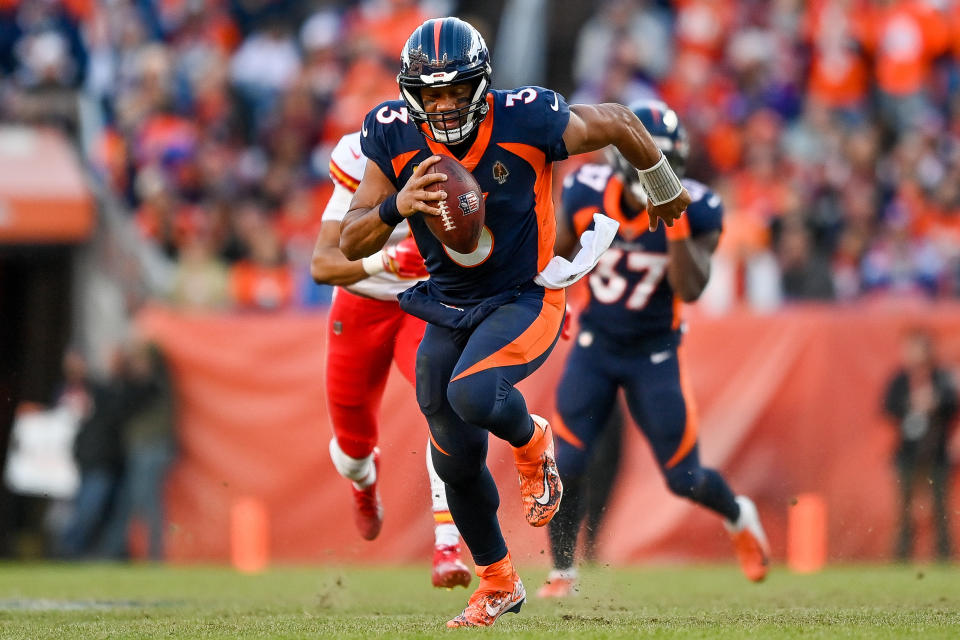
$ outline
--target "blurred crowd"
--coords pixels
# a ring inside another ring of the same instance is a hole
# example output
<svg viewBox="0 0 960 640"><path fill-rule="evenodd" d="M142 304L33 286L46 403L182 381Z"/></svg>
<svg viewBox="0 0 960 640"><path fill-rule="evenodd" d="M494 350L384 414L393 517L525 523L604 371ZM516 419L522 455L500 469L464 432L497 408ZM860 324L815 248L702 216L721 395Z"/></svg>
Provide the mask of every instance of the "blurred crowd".
<svg viewBox="0 0 960 640"><path fill-rule="evenodd" d="M549 33L550 39L570 36L571 56L547 62L569 64L569 86L558 86L572 102L629 101L658 94L679 112L693 139L689 175L713 185L725 201L726 222L709 303L721 310L744 300L758 308L773 308L785 301L811 299L846 301L884 293L942 299L960 295L960 2L953 0L678 0L672 1L606 0L574 34ZM74 135L87 131L87 158L105 184L122 200L141 235L161 248L177 265L165 293L172 302L189 307L274 309L324 304L328 291L310 282L308 263L323 207L332 189L326 170L329 151L341 135L355 130L367 108L398 95L394 79L402 44L413 28L432 15L470 12L469 2L405 0L0 0L0 109L4 120L53 123ZM498 65L497 23L478 24L492 50L495 88Z"/></svg>

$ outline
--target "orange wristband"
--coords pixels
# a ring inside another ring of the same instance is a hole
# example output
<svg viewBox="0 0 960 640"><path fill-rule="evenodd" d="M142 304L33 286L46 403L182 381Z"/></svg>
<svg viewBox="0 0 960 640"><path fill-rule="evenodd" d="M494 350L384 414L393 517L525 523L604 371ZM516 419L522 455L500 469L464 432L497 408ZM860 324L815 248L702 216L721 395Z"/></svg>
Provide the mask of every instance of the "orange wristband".
<svg viewBox="0 0 960 640"><path fill-rule="evenodd" d="M668 241L679 241L689 238L691 234L687 215L681 215L681 217L674 221L673 227L665 226L666 237Z"/></svg>

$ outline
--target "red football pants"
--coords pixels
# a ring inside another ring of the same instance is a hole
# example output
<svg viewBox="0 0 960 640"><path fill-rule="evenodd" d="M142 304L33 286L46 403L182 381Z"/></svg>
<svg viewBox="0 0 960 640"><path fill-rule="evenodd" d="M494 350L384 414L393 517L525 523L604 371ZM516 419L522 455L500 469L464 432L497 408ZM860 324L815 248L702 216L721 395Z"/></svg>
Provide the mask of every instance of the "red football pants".
<svg viewBox="0 0 960 640"><path fill-rule="evenodd" d="M403 375L414 385L416 353L425 329L425 322L403 312L396 301L385 301L361 297L338 287L329 313L326 373L326 391L328 408L336 439L342 451L352 458L364 458L371 453L378 440L378 413L391 362L395 361Z"/></svg>

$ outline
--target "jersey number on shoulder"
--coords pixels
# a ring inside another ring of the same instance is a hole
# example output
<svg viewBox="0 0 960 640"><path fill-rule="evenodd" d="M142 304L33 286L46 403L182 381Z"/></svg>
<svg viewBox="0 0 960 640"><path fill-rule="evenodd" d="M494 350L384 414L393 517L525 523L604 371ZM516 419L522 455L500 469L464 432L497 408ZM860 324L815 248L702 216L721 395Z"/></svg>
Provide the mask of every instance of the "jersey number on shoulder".
<svg viewBox="0 0 960 640"><path fill-rule="evenodd" d="M385 106L376 112L376 117L377 121L383 124L389 124L397 120L399 120L405 124L408 122L408 112L406 107L403 107L398 111Z"/></svg>
<svg viewBox="0 0 960 640"><path fill-rule="evenodd" d="M668 257L662 254L639 252L626 252L620 249L610 248L603 254L588 280L594 299L603 304L616 304L626 295L625 307L630 310L639 310L644 308L667 271ZM642 277L630 293L626 292L630 282L617 272L617 265L626 253L626 267L629 271L642 273Z"/></svg>
<svg viewBox="0 0 960 640"><path fill-rule="evenodd" d="M528 87L513 93L508 93L506 97L505 104L506 107L512 107L516 101L520 100L522 103L527 104L533 101L537 96L537 91Z"/></svg>
<svg viewBox="0 0 960 640"><path fill-rule="evenodd" d="M589 164L583 166L577 171L576 176L577 181L600 193L604 192L612 172L612 168L608 165Z"/></svg>

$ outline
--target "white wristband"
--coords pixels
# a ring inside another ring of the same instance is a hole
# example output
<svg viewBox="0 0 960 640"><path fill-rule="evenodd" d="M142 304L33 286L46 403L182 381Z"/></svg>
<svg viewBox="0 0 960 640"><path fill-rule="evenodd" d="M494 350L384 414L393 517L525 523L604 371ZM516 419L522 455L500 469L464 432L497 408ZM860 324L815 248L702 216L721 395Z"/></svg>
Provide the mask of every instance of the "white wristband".
<svg viewBox="0 0 960 640"><path fill-rule="evenodd" d="M369 276L377 275L385 270L383 259L383 251L381 250L371 255L363 258L362 257L361 263L364 270Z"/></svg>
<svg viewBox="0 0 960 640"><path fill-rule="evenodd" d="M661 151L660 159L655 165L647 169L638 169L639 180L650 201L655 205L660 205L671 201L680 195L683 189L681 182Z"/></svg>

